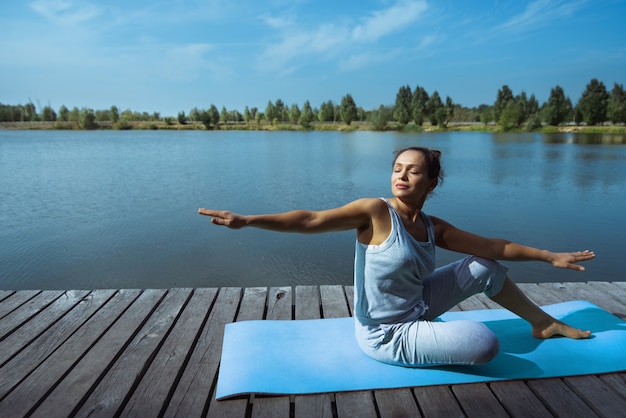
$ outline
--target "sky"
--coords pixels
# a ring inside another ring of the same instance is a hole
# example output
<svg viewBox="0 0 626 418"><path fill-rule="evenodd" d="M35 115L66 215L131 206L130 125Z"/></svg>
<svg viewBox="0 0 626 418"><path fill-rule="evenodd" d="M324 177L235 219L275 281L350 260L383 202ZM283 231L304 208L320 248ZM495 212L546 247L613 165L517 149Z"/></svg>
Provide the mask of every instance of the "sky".
<svg viewBox="0 0 626 418"><path fill-rule="evenodd" d="M615 83L626 85L626 0L299 0L105 0L29 0L23 1L3 1L0 7L0 103L13 105L34 103L39 111L45 106L108 109L114 104L119 109L173 116L194 108L207 109L212 105L242 112L246 106L264 111L268 101L281 100L288 106L309 101L314 108L329 100L339 104L347 93L365 110L393 104L400 86L420 87L467 107L493 103L501 86L508 85L515 95L525 91L543 103L558 84L575 104L593 77L603 82L609 92Z"/></svg>

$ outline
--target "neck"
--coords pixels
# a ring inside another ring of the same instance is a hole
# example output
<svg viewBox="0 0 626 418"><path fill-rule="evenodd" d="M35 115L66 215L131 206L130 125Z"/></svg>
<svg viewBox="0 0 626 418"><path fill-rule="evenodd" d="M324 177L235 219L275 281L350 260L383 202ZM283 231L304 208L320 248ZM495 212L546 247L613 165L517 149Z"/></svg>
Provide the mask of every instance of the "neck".
<svg viewBox="0 0 626 418"><path fill-rule="evenodd" d="M402 216L413 221L415 221L420 215L425 199L418 202L406 201L396 197L391 200L392 204L397 212Z"/></svg>

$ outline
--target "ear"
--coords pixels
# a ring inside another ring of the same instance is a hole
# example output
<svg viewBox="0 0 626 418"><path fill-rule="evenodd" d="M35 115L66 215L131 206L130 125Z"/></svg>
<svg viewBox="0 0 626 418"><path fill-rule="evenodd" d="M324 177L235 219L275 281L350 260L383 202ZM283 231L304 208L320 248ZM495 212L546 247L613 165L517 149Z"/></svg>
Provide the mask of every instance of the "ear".
<svg viewBox="0 0 626 418"><path fill-rule="evenodd" d="M438 179L436 178L432 180L431 183L430 187L428 189L429 194L431 192L437 187L438 183Z"/></svg>

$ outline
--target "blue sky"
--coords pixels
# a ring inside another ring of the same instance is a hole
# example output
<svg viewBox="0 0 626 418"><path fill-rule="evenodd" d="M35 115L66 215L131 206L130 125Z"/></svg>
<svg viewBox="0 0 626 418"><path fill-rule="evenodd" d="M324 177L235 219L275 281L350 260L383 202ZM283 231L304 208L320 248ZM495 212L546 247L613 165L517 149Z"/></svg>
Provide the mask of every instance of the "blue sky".
<svg viewBox="0 0 626 418"><path fill-rule="evenodd" d="M306 99L315 107L328 100L338 103L349 92L359 107L370 109L393 103L400 85L419 86L468 107L494 103L498 89L507 83L515 95L523 91L542 102L548 99L551 88L560 85L575 103L592 77L601 80L609 91L615 82L626 85L626 0L473 0L357 0L352 1L210 0L105 0L37 0L29 1L3 1L0 7L0 104L25 104L31 101L40 109L45 105L105 109L112 107L172 115L197 107L202 109L214 105L242 111L246 105L264 110L269 100L302 105Z"/></svg>

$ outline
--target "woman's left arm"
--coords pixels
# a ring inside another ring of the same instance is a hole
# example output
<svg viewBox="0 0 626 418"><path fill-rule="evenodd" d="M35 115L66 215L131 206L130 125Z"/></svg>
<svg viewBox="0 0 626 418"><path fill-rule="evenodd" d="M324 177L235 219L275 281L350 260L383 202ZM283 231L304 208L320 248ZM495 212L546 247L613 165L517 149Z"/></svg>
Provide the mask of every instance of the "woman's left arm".
<svg viewBox="0 0 626 418"><path fill-rule="evenodd" d="M497 260L520 261L542 261L550 263L556 267L584 271L585 268L577 264L595 258L595 253L587 250L583 251L557 253L522 245L503 239L483 237L457 228L450 224L436 217L431 217L435 227L436 239L436 245L444 249L474 255L485 258Z"/></svg>

